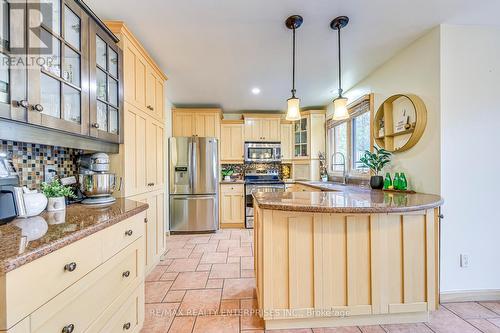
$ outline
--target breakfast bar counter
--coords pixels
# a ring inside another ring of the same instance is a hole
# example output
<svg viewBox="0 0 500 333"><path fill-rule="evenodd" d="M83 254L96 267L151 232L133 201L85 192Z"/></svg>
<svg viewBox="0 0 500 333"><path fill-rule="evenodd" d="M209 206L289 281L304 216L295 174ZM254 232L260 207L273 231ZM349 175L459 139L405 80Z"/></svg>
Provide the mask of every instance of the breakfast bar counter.
<svg viewBox="0 0 500 333"><path fill-rule="evenodd" d="M395 193L350 186L327 184L319 191L254 193L255 221L255 260L258 306L267 329L282 329L394 323L421 322L428 320L429 311L435 310L439 302L438 278L439 274L439 208L444 202L438 195Z"/></svg>

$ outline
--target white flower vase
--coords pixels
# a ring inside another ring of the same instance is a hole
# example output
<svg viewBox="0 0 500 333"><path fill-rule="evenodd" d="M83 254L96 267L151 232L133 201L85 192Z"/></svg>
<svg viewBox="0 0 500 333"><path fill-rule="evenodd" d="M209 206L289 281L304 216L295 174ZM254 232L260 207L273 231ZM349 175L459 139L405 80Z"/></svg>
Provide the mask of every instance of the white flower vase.
<svg viewBox="0 0 500 333"><path fill-rule="evenodd" d="M66 209L65 197L50 197L52 198L48 198L47 211L49 212L62 211Z"/></svg>

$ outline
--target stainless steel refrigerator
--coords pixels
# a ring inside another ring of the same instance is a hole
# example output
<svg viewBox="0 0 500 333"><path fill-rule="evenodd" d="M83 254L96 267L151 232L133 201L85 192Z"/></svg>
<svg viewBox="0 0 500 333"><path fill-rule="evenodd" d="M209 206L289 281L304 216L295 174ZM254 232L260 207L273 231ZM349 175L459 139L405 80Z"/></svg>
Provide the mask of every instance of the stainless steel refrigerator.
<svg viewBox="0 0 500 333"><path fill-rule="evenodd" d="M218 160L218 142L216 138L204 137L171 137L169 141L169 167L170 221L170 232L208 232L217 230L219 225L218 202L218 185L219 181Z"/></svg>

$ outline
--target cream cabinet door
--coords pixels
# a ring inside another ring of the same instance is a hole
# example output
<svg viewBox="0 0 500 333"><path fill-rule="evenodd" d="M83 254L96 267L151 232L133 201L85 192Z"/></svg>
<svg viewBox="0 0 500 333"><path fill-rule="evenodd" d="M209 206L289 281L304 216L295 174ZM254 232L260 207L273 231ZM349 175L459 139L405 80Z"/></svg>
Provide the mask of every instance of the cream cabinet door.
<svg viewBox="0 0 500 333"><path fill-rule="evenodd" d="M194 112L194 120L195 126L194 135L201 137L211 137L220 138L220 118L219 114L211 113L198 113Z"/></svg>
<svg viewBox="0 0 500 333"><path fill-rule="evenodd" d="M245 209L244 184L222 184L220 198L221 196L221 206L220 210L221 214L221 228L228 227L226 228L235 227L244 227Z"/></svg>
<svg viewBox="0 0 500 333"><path fill-rule="evenodd" d="M147 155L146 142L148 141L147 130L148 117L132 105L125 103L124 122L124 143L122 146L124 150L124 160L127 165L124 169L123 190L124 196L128 196L146 192L148 190L147 181Z"/></svg>
<svg viewBox="0 0 500 333"><path fill-rule="evenodd" d="M261 128L261 119L249 118L250 119L245 119L244 124L244 135L245 141L262 141Z"/></svg>
<svg viewBox="0 0 500 333"><path fill-rule="evenodd" d="M163 80L159 76L153 69L151 66L148 66L147 81L147 90L146 111L155 118L159 120L164 120L164 109L163 111L164 104L163 100L164 96L163 90L164 86Z"/></svg>
<svg viewBox="0 0 500 333"><path fill-rule="evenodd" d="M243 124L221 124L221 138L220 142L221 150L221 162L233 162L242 163L244 158L244 141Z"/></svg>
<svg viewBox="0 0 500 333"><path fill-rule="evenodd" d="M148 272L155 267L165 250L165 229L164 225L165 221L164 215L164 205L165 195L163 191L159 192L154 192L149 194L146 201L149 205L149 208L147 212L146 235L146 272Z"/></svg>
<svg viewBox="0 0 500 333"><path fill-rule="evenodd" d="M163 124L149 117L147 125L147 140L145 149L147 156L147 186L152 190L161 189L164 183L164 173L165 169L164 164L165 159L164 146L164 129Z"/></svg>
<svg viewBox="0 0 500 333"><path fill-rule="evenodd" d="M176 112L174 110L172 127L173 131L173 136L191 136L195 134L194 116L192 113Z"/></svg>
<svg viewBox="0 0 500 333"><path fill-rule="evenodd" d="M125 42L124 61L124 99L143 111L146 111L146 99L148 67L146 60L134 46L130 42Z"/></svg>
<svg viewBox="0 0 500 333"><path fill-rule="evenodd" d="M276 141L276 142L280 141L280 119L262 119L261 122L261 136L263 141Z"/></svg>
<svg viewBox="0 0 500 333"><path fill-rule="evenodd" d="M280 126L281 132L280 142L281 140L281 146L282 160L286 161L287 160L291 160L293 156L293 125L292 123L288 124L289 123L285 124L281 124Z"/></svg>

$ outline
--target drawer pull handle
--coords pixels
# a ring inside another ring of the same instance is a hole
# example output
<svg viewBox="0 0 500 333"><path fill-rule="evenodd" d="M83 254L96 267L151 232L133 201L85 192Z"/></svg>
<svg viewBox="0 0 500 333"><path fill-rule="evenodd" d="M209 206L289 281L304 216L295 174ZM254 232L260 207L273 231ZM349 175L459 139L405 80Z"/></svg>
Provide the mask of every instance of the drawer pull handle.
<svg viewBox="0 0 500 333"><path fill-rule="evenodd" d="M65 265L64 268L65 271L73 272L76 268L77 266L76 262L72 262L70 263Z"/></svg>
<svg viewBox="0 0 500 333"><path fill-rule="evenodd" d="M134 233L133 232L132 230L127 230L125 233L125 235L130 236Z"/></svg>
<svg viewBox="0 0 500 333"><path fill-rule="evenodd" d="M62 329L62 333L71 333L73 332L75 327L74 324L70 324L66 326Z"/></svg>
<svg viewBox="0 0 500 333"><path fill-rule="evenodd" d="M123 330L129 330L131 326L131 323L129 322L125 323L123 326Z"/></svg>
<svg viewBox="0 0 500 333"><path fill-rule="evenodd" d="M122 273L122 277L125 277L126 278L130 276L130 271L128 270Z"/></svg>

